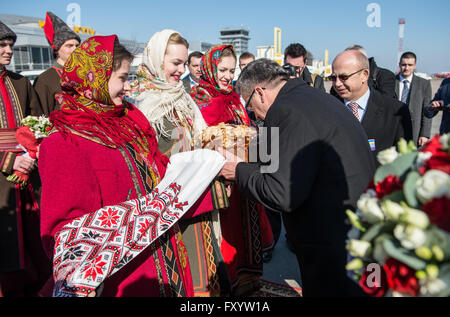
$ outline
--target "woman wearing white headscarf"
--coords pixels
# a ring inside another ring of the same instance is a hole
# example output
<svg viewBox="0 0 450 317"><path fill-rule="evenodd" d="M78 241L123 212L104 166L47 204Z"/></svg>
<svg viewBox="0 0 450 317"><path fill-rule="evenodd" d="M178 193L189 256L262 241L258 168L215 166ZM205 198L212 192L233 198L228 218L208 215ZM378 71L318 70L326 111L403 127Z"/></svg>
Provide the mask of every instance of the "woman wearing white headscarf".
<svg viewBox="0 0 450 317"><path fill-rule="evenodd" d="M156 132L160 151L169 156L176 153L191 150L194 136L200 134L207 126L197 105L185 90L181 78L185 71L185 66L188 56L188 42L177 32L173 30L163 30L154 34L149 41L144 51L142 64L138 68L136 72L138 78L132 85L132 91L129 97L133 98L133 103L145 115ZM229 204L225 188L221 182L215 180L199 201L193 208L193 218L179 221L188 253L194 285L195 296L222 296L230 294L230 286L227 271L219 247L222 240L218 213L220 209L227 208Z"/></svg>

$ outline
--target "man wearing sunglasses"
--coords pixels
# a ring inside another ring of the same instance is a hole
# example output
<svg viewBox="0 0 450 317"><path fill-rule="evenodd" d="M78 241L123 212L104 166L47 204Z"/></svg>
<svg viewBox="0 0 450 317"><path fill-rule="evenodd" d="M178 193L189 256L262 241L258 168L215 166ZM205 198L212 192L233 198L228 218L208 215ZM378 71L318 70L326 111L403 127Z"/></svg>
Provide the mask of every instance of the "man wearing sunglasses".
<svg viewBox="0 0 450 317"><path fill-rule="evenodd" d="M375 89L382 94L393 98L397 98L395 87L395 74L389 70L384 68L379 67L376 63L373 56L369 58L366 51L362 46L358 45L353 45L345 49L346 51L351 50L355 50L360 52L368 58L370 74L369 78L368 83L370 89ZM340 99L339 95L336 92L332 87L330 90L330 94Z"/></svg>
<svg viewBox="0 0 450 317"><path fill-rule="evenodd" d="M407 140L412 139L412 126L410 114L407 106L401 102L392 98L383 95L374 89L369 89L368 82L370 74L369 67L369 62L366 56L362 53L356 50L346 50L337 56L333 62L333 72L330 77L334 89L343 101L346 107L361 123L367 135L370 146L375 159L379 151L386 149L392 146L396 146L401 137Z"/></svg>
<svg viewBox="0 0 450 317"><path fill-rule="evenodd" d="M276 62L265 59L259 59L249 64L242 73L238 81L238 88L248 106L253 109L257 117L264 120L264 125L268 130L267 149L271 149L272 158L269 162L259 163L247 163L240 161L230 153L224 151L227 161L219 175L231 180L235 180L240 192L260 203L266 208L276 212L281 212L288 239L291 242L299 264L304 296L352 296L363 295L359 286L347 277L345 269L347 258L345 247L346 232L350 229L345 223L345 212L347 208L355 208L356 201L373 175L375 166L364 131L361 126L335 97L311 87L300 78L289 79L289 75ZM273 166L275 161L278 168L268 171L267 166ZM261 137L259 143L262 148L265 137ZM273 156L277 148L279 155ZM278 130L278 139L274 136Z"/></svg>

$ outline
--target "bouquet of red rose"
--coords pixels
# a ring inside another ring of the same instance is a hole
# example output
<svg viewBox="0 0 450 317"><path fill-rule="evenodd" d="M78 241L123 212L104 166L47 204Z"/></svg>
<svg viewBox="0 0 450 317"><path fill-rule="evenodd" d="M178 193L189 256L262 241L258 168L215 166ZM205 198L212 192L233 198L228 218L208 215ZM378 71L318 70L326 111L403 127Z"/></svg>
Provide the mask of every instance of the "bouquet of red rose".
<svg viewBox="0 0 450 317"><path fill-rule="evenodd" d="M46 136L48 136L52 128L52 124L50 123L49 119L43 116L39 117L32 116L28 116L22 120L22 126L18 128L15 135L18 145L23 151L23 155L28 155L32 159L36 159L39 145ZM7 177L7 180L20 185L22 189L27 183L30 176L19 171L15 171Z"/></svg>
<svg viewBox="0 0 450 317"><path fill-rule="evenodd" d="M398 145L398 150L394 147L380 152L377 158L382 165L378 168L370 185L357 201L357 212L347 211L348 218L353 226L349 233L347 248L353 259L347 264L347 268L365 291L373 296L450 296L450 133L442 136L437 135L419 152L412 143L401 140Z"/></svg>

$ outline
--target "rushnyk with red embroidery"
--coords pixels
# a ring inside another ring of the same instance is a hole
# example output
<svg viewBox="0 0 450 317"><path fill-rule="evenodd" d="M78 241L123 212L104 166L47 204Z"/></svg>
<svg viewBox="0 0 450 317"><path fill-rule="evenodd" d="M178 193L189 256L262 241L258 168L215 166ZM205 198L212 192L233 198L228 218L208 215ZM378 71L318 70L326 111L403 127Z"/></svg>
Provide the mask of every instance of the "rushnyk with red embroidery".
<svg viewBox="0 0 450 317"><path fill-rule="evenodd" d="M56 235L55 239L53 271L55 283L53 296L87 296L97 289L105 279L117 272L160 237L190 209L221 169L225 161L224 157L216 152L208 150L197 150L175 154L171 158L165 176L154 190L149 194L140 198L127 201L117 205L105 207L74 220L62 228Z"/></svg>

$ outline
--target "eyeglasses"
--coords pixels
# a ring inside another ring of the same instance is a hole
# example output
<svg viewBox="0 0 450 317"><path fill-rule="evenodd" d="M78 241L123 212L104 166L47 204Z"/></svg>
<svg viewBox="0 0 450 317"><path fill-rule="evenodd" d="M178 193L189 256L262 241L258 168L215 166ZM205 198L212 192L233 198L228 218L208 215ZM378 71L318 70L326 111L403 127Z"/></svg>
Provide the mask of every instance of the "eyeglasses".
<svg viewBox="0 0 450 317"><path fill-rule="evenodd" d="M254 89L253 90L247 102L246 103L247 108L250 104L250 102L254 94L255 94L256 88ZM265 90L266 88L261 87L261 89Z"/></svg>
<svg viewBox="0 0 450 317"><path fill-rule="evenodd" d="M338 77L340 81L345 81L349 79L352 76L368 68L363 68L351 74L347 75L344 74L336 75L333 74L329 76L331 80L335 82L337 79Z"/></svg>

